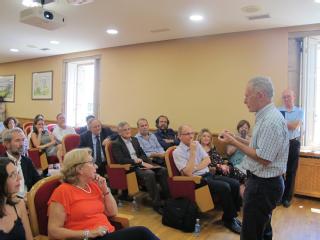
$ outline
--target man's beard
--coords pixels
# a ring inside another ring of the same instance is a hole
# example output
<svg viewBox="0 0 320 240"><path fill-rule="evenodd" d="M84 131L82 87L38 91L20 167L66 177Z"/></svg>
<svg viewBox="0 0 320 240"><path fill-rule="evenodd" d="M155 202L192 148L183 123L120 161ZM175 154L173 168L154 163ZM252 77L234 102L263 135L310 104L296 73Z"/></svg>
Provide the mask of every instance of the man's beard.
<svg viewBox="0 0 320 240"><path fill-rule="evenodd" d="M23 152L23 147L17 149L11 150L12 155L16 156L20 156Z"/></svg>

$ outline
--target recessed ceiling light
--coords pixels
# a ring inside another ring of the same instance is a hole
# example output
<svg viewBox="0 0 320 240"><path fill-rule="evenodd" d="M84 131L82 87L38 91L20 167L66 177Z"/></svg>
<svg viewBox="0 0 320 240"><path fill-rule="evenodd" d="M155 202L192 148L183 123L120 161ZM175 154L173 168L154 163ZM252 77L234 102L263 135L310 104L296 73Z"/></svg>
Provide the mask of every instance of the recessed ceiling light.
<svg viewBox="0 0 320 240"><path fill-rule="evenodd" d="M192 15L188 18L192 21L198 22L203 20L203 16L201 15Z"/></svg>
<svg viewBox="0 0 320 240"><path fill-rule="evenodd" d="M54 40L50 41L51 44L57 45L61 42Z"/></svg>
<svg viewBox="0 0 320 240"><path fill-rule="evenodd" d="M118 30L114 29L108 29L105 31L109 34L113 35L118 34Z"/></svg>
<svg viewBox="0 0 320 240"><path fill-rule="evenodd" d="M13 52L19 52L19 49L11 48L10 51Z"/></svg>
<svg viewBox="0 0 320 240"><path fill-rule="evenodd" d="M38 2L31 0L23 0L22 3L24 6L29 7L36 7L41 6L40 2Z"/></svg>
<svg viewBox="0 0 320 240"><path fill-rule="evenodd" d="M320 0L314 0L315 3L320 3Z"/></svg>

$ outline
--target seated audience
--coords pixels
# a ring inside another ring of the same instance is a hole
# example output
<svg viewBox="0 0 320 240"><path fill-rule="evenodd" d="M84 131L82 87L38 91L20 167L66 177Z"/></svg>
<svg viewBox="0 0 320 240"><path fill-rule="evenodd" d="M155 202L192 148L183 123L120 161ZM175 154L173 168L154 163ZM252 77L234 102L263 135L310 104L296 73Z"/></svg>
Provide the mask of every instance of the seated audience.
<svg viewBox="0 0 320 240"><path fill-rule="evenodd" d="M161 214L162 212L162 204L160 198L160 191L157 185L157 181L160 184L164 199L169 196L169 192L167 180L167 171L164 167L152 165L152 162L148 158L141 147L137 139L131 136L131 128L127 122L122 122L118 124L118 131L120 136L112 143L112 154L115 162L119 164L131 164L136 173L138 178L144 183L151 198L153 203L154 210Z"/></svg>
<svg viewBox="0 0 320 240"><path fill-rule="evenodd" d="M57 124L54 129L52 133L55 138L57 142L58 143L62 143L62 141L63 137L69 134L74 134L76 133L74 129L75 128L70 127L66 125L65 115L62 113L60 113L56 116Z"/></svg>
<svg viewBox="0 0 320 240"><path fill-rule="evenodd" d="M20 187L20 182L21 178L17 169L14 163L8 158L0 158L0 239L6 240L7 239L14 240L32 240L33 238L26 208L24 201L20 199L15 197L19 191Z"/></svg>
<svg viewBox="0 0 320 240"><path fill-rule="evenodd" d="M96 174L96 166L91 155L91 151L88 147L83 149L75 149L69 152L65 155L64 164L62 169L63 179L63 183L55 189L49 200L48 218L48 232L50 239L85 239L108 240L118 240L122 239L141 240L157 240L158 238L148 229L144 227L130 227L115 231L115 227L110 223L107 216L115 216L118 212L116 203L109 188L107 186L105 178Z"/></svg>
<svg viewBox="0 0 320 240"><path fill-rule="evenodd" d="M142 118L138 120L137 125L139 132L140 133L137 133L135 137L137 138L141 147L147 156L149 158L155 163L160 165L165 166L165 160L164 162L165 152L164 150L158 141L156 136L152 133L150 133L149 129L149 125L147 120L143 118Z"/></svg>
<svg viewBox="0 0 320 240"><path fill-rule="evenodd" d="M36 117L34 120L33 127L33 131L31 134L30 143L30 147L32 148L36 148L44 152L46 152L45 153L47 157L52 156L57 156L59 160L60 166L62 165L62 159L61 152L62 148L61 144L57 144L55 139L51 132L47 130L45 130L45 126L44 119L41 117ZM47 175L48 171L44 169L43 175Z"/></svg>
<svg viewBox="0 0 320 240"><path fill-rule="evenodd" d="M34 184L41 179L32 162L32 160L27 157L22 155L23 151L23 146L25 138L24 132L19 128L15 128L8 130L4 133L3 138L3 143L6 148L6 152L4 156L10 158L16 166L21 178L20 183L20 187L18 195L25 198L27 191L29 191Z"/></svg>
<svg viewBox="0 0 320 240"><path fill-rule="evenodd" d="M91 149L92 151L92 155L94 159L95 163L98 167L97 171L101 176L105 176L106 172L106 162L105 147L106 143L116 135L110 128L102 128L101 122L97 119L93 118L88 121L89 130L84 133L80 135L80 143L79 147L82 148L87 147Z"/></svg>
<svg viewBox="0 0 320 240"><path fill-rule="evenodd" d="M179 144L179 139L178 139L175 131L170 128L168 128L169 124L169 118L163 115L160 115L156 120L156 124L157 130L155 133L155 135L157 138L162 147L166 150L170 147Z"/></svg>
<svg viewBox="0 0 320 240"><path fill-rule="evenodd" d="M89 121L96 118L95 117L94 115L89 115L86 117L86 121L87 125L85 126L83 126L77 129L76 132L80 135L88 131L89 131Z"/></svg>
<svg viewBox="0 0 320 240"><path fill-rule="evenodd" d="M179 126L178 135L181 142L174 151L173 154L174 161L176 166L183 176L202 176L202 179L208 184L213 200L218 195L224 212L222 219L227 228L236 233L240 234L241 230L241 223L237 218L237 213L240 209L241 201L239 194L239 189L240 187L239 182L234 179L227 177L214 175L210 172L208 167L211 161L207 153L197 141L193 141L194 133L191 127L187 125Z"/></svg>
<svg viewBox="0 0 320 240"><path fill-rule="evenodd" d="M246 175L238 169L237 168L227 164L225 162L221 156L216 150L215 146L213 144L212 139L213 137L211 132L207 129L203 129L199 132L198 136L198 140L199 142L210 157L211 163L209 166L210 171L216 175L221 175L230 177L236 179L241 183L245 183L244 182L246 178Z"/></svg>
<svg viewBox="0 0 320 240"><path fill-rule="evenodd" d="M234 146L230 145L228 145L226 150L229 157L229 161L234 167L238 168L241 172L246 173L246 171L243 167L242 164L245 154ZM247 145L249 145L250 139L252 138L248 135L250 128L250 124L249 122L245 120L241 120L237 125L237 131L238 131L235 135L236 139L243 143Z"/></svg>

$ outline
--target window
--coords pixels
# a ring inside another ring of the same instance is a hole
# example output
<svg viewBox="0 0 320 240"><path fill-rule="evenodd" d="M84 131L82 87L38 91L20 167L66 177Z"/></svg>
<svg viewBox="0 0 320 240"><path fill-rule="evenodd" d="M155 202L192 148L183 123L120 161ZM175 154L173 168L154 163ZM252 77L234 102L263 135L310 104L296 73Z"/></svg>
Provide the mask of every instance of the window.
<svg viewBox="0 0 320 240"><path fill-rule="evenodd" d="M73 126L82 126L86 124L85 120L86 116L93 114L93 115L97 116L98 102L98 79L99 59L95 58L91 58L93 59L88 59L69 61L65 63L66 76L65 83L65 98L64 107L66 115L66 120L68 125Z"/></svg>
<svg viewBox="0 0 320 240"><path fill-rule="evenodd" d="M305 113L303 146L307 149L314 150L320 150L320 123L319 119L320 113L320 36L309 36L303 38L302 43L301 71L300 85L301 87L301 95L300 99L302 108L303 108Z"/></svg>

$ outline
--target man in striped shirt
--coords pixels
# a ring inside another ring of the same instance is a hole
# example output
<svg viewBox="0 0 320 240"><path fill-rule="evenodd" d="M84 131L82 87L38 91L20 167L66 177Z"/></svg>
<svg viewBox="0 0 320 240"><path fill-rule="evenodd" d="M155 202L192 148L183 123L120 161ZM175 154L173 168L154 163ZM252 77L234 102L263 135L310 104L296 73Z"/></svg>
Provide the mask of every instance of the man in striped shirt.
<svg viewBox="0 0 320 240"><path fill-rule="evenodd" d="M249 146L243 144L239 138L232 135L229 131L225 131L219 135L219 140L235 146L247 155L244 161L244 168L247 169L248 178L244 195L243 220L242 225L241 240L255 240L262 239L267 240L272 239L272 233L271 220L272 212L276 205L283 195L284 188L284 184L282 176L286 171L286 167L289 148L289 140L287 127L283 117L271 101L274 94L272 81L266 77L257 77L250 80L245 91L245 98L244 102L247 106L250 112L256 112L256 118L251 141Z"/></svg>

